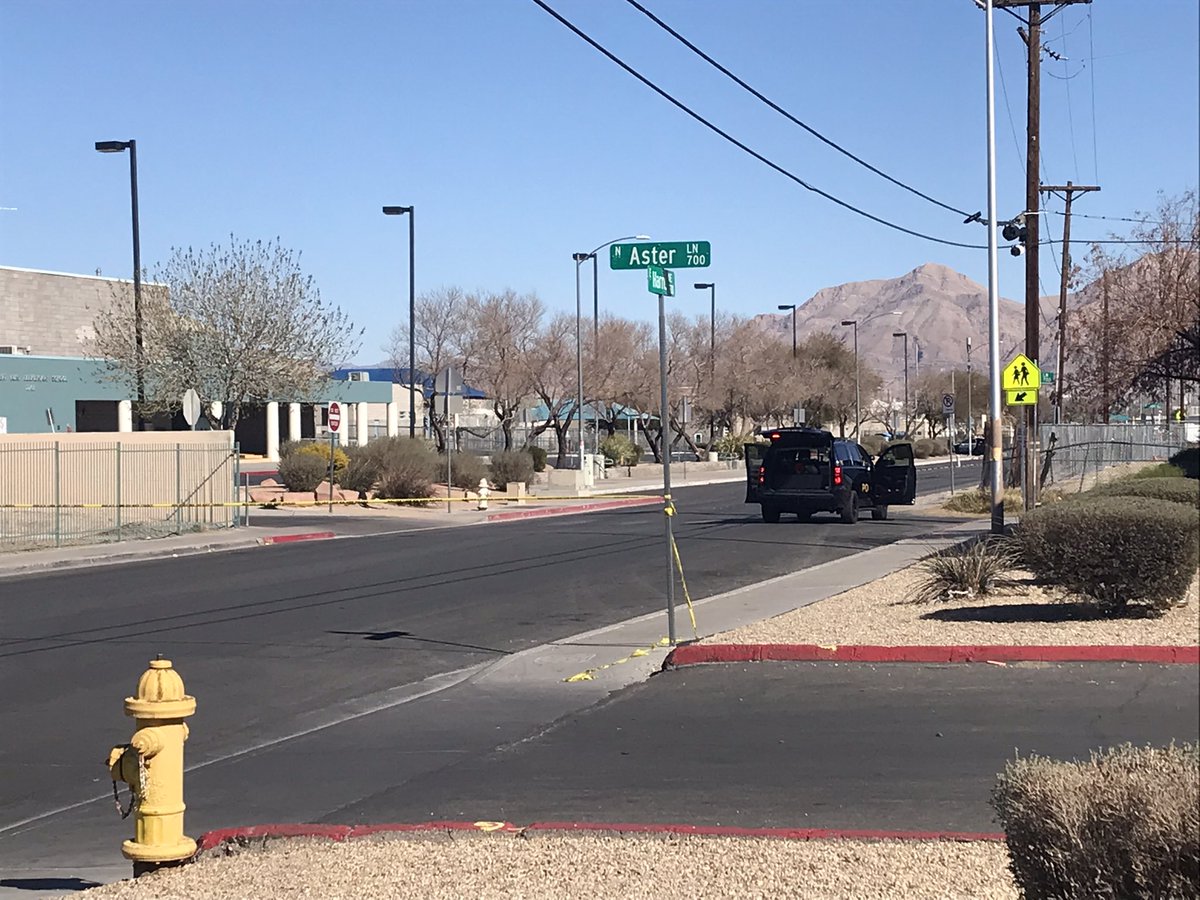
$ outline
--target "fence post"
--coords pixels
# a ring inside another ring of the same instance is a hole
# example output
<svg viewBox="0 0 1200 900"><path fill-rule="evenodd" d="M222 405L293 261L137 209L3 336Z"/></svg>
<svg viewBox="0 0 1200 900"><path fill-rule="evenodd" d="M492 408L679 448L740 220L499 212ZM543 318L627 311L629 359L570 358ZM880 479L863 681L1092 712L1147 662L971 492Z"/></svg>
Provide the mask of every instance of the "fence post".
<svg viewBox="0 0 1200 900"><path fill-rule="evenodd" d="M177 534L182 534L182 512L181 508L182 498L182 488L181 481L182 477L181 468L181 446L178 442L176 445L176 518Z"/></svg>
<svg viewBox="0 0 1200 900"><path fill-rule="evenodd" d="M116 526L117 540L121 541L122 519L122 473L121 444L118 440L115 447L116 455Z"/></svg>
<svg viewBox="0 0 1200 900"><path fill-rule="evenodd" d="M54 513L55 547L61 546L61 475L60 442L55 441L54 446Z"/></svg>

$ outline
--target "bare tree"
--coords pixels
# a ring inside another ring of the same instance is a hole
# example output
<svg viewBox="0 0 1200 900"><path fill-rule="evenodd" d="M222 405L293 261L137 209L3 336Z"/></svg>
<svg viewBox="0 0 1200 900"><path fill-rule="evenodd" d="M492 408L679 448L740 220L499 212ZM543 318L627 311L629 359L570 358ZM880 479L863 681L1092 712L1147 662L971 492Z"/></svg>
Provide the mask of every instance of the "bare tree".
<svg viewBox="0 0 1200 900"><path fill-rule="evenodd" d="M157 286L143 293L142 313L144 350L141 358L148 412L175 408L183 392L193 387L206 405L222 402L221 426L235 429L246 403L310 396L332 368L356 354L362 332L356 332L346 313L323 300L312 278L300 271L300 254L271 241L239 241L231 236L229 246L212 245L204 250L174 248L170 259L155 270L151 279ZM113 303L97 316L92 350L106 362L113 378L135 391L139 362L135 341L135 320L132 294L114 291Z"/></svg>
<svg viewBox="0 0 1200 900"><path fill-rule="evenodd" d="M525 358L527 373L534 394L546 408L546 419L531 431L531 438L550 428L554 430L557 442L556 469L565 466L568 449L568 437L572 422L577 411L576 392L574 335L575 329L574 316L559 314L550 320L542 330L537 340Z"/></svg>
<svg viewBox="0 0 1200 900"><path fill-rule="evenodd" d="M420 295L415 301L415 325L413 336L417 368L426 375L418 387L423 390L428 401L428 415L438 449L444 453L447 446L447 423L436 394L433 376L451 366L467 368L472 358L472 349L469 343L470 301L459 287L444 287ZM393 330L387 349L394 368L407 367L409 331L409 323L403 322Z"/></svg>
<svg viewBox="0 0 1200 900"><path fill-rule="evenodd" d="M1111 253L1105 245L1093 245L1087 273L1094 279L1084 291L1088 300L1076 316L1072 356L1074 374L1069 381L1069 401L1079 411L1099 417L1137 395L1154 396L1165 389L1166 381L1200 383L1200 210L1194 190L1175 198L1161 197L1156 211L1137 215L1147 220L1135 227L1129 239L1139 243L1122 246L1122 252ZM1131 252L1143 253L1131 260Z"/></svg>
<svg viewBox="0 0 1200 900"><path fill-rule="evenodd" d="M533 376L527 359L537 342L544 306L534 294L519 296L510 290L501 293L470 297L466 313L466 343L475 350L473 363L463 376L488 397L502 429L505 451L513 448L513 427L516 415L533 392Z"/></svg>

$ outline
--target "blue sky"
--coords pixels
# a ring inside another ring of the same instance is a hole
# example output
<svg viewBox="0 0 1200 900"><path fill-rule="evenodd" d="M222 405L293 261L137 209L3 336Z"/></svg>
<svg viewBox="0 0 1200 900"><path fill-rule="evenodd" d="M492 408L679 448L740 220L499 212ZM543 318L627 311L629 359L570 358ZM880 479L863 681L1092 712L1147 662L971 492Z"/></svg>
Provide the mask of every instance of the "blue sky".
<svg viewBox="0 0 1200 900"><path fill-rule="evenodd" d="M382 204L417 206L417 292L443 286L536 292L551 309L574 310L573 253L636 232L664 241L710 240L712 267L678 272L677 309L706 312L707 294L690 289L692 281L716 281L720 306L748 315L806 299L825 285L902 274L927 261L944 263L984 283L986 254L913 239L841 210L725 142L616 67L528 0L426 0L422 2L68 2L0 0L0 208L0 252L0 265L127 277L131 270L127 159L94 152L95 140L137 139L143 262L150 268L177 246L273 237L299 251L322 291L368 329L360 360L381 359L380 345L407 307L407 222L380 215ZM954 207L973 211L986 207L983 15L969 0L818 2L811 0L645 0L645 6L778 104L879 168ZM1044 64L1042 119L1044 180L1102 185L1075 205L1076 212L1125 217L1198 183L1200 5L1192 0L1101 0L1064 9L1045 28L1046 44L1068 59ZM548 0L561 14L715 124L806 181L890 221L947 239L984 244L986 231L895 187L840 156L745 93L622 0ZM1024 51L1013 17L997 11L997 138L1000 214L1023 207ZM601 267L601 307L622 315L651 320L655 310L641 274ZM1005 296L1021 296L1022 263L1003 254L999 275ZM1102 237L1127 223L1079 218L1073 224L1074 238ZM1041 273L1048 293L1057 290L1057 272L1046 250Z"/></svg>

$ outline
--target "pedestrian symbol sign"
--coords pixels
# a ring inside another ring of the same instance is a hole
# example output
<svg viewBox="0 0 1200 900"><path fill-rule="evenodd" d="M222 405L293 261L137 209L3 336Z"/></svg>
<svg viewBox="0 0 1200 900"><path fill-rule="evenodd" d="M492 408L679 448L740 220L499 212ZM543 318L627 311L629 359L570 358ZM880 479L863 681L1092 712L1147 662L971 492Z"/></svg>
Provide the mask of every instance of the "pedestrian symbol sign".
<svg viewBox="0 0 1200 900"><path fill-rule="evenodd" d="M1036 394L1041 381L1041 373L1036 364L1024 354L1018 354L1012 361L1005 366L1002 375L1002 389L1006 391L1029 391L1035 395L1033 402L1036 402Z"/></svg>

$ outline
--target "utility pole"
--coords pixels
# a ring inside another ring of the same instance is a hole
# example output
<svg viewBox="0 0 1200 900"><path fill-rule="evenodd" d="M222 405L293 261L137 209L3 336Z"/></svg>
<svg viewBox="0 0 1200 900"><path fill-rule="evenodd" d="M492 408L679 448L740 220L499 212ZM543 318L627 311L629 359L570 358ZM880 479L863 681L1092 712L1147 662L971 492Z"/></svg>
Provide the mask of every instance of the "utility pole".
<svg viewBox="0 0 1200 900"><path fill-rule="evenodd" d="M1025 353L1036 365L1039 360L1039 335L1040 301L1039 287L1040 211L1039 176L1040 162L1040 75L1042 4L1036 0L992 0L996 9L1027 7L1027 29L1017 28L1028 49L1026 189L1025 214L1026 240L1025 299L1025 320L1026 330ZM1036 449L1037 409L1036 405L1026 407L1022 456L1023 505L1026 510L1036 506L1036 480L1037 470ZM1067 6L1092 0L1056 0L1047 20Z"/></svg>
<svg viewBox="0 0 1200 900"><path fill-rule="evenodd" d="M1100 186L1074 185L1069 179L1065 185L1042 185L1040 191L1065 193L1065 203L1058 324L1058 348L1055 397L1055 424L1061 424L1063 420L1063 393L1065 386L1065 359L1067 311L1066 300L1071 261L1069 252L1070 238L1071 212L1073 193L1099 191Z"/></svg>

